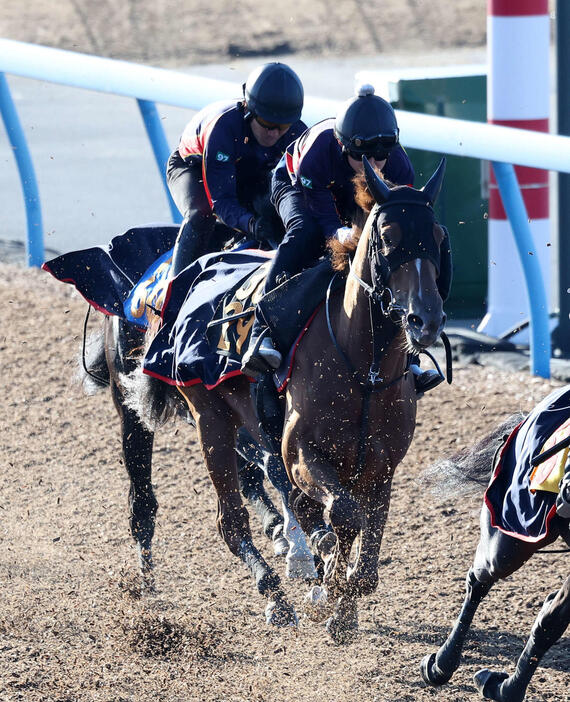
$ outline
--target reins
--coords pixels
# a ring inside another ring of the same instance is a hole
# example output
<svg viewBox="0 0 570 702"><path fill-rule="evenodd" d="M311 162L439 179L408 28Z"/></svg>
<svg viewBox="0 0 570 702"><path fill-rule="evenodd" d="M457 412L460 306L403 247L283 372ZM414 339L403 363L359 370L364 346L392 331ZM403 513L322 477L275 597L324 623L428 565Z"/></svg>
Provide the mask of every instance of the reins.
<svg viewBox="0 0 570 702"><path fill-rule="evenodd" d="M372 360L367 376L363 377L340 346L332 327L330 308L330 299L333 283L338 273L330 281L327 289L325 307L327 326L330 338L338 354L349 371L351 379L360 387L362 398L356 470L348 482L352 485L357 482L363 470L370 413L370 400L372 393L384 391L401 381L409 372L412 357L408 352L404 370L399 376L387 382L381 378L379 370L381 354L386 344L381 347L378 341L378 332L374 312L375 306L378 306L384 319L391 322L394 326L400 326L405 315L405 309L396 304L394 296L385 279L385 267L388 265L378 248L378 243L373 235L377 228L371 232L368 244L368 258L371 268L372 285L368 284L354 272L354 258L350 262L349 275L355 279L368 298L372 344ZM446 355L447 382L452 383L451 348L448 337L442 331L441 336ZM426 349L425 353L431 359L440 375L444 377L435 358ZM376 224L381 208L379 207L372 227ZM387 340L388 342L393 338L394 333ZM382 273L378 273L378 268L382 268Z"/></svg>
<svg viewBox="0 0 570 702"><path fill-rule="evenodd" d="M90 314L91 307L92 306L88 305L83 328L82 351L82 366L86 374L102 385L108 386L110 385L110 381L93 373L87 366L86 359L86 343L87 327Z"/></svg>
<svg viewBox="0 0 570 702"><path fill-rule="evenodd" d="M330 280L327 290L325 308L327 325L330 337L336 350L351 374L352 378L361 389L362 398L356 471L350 479L350 484L354 484L359 478L362 473L366 448L366 439L369 421L370 400L372 393L383 391L394 385L404 378L409 371L410 363L410 357L408 353L405 369L402 374L388 382L382 382L378 369L380 358L378 352L377 335L376 328L373 322L373 305L380 301L373 296L374 289L362 281L368 294L373 350L372 362L367 377L363 378L340 346L332 328L330 309L330 296L333 282L338 273ZM389 318L381 307L384 318Z"/></svg>

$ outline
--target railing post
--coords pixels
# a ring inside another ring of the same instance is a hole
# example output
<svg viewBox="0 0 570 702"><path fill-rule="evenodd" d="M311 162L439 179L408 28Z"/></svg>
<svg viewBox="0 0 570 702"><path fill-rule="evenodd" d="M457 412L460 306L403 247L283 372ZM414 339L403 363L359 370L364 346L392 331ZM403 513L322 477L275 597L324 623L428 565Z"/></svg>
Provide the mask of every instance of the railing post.
<svg viewBox="0 0 570 702"><path fill-rule="evenodd" d="M137 98L137 101L153 151L167 197L173 221L177 223L181 222L182 218L171 196L166 180L166 167L170 152L167 140L154 102Z"/></svg>
<svg viewBox="0 0 570 702"><path fill-rule="evenodd" d="M16 161L19 172L24 198L27 223L27 261L29 266L41 266L44 260L43 228L39 192L33 164L22 127L4 73L0 71L0 109L6 130Z"/></svg>
<svg viewBox="0 0 570 702"><path fill-rule="evenodd" d="M512 229L524 274L530 311L530 338L531 370L533 374L546 378L550 378L550 362L551 350L549 324L549 309L540 267L524 202L513 166L505 163L492 162L503 205Z"/></svg>

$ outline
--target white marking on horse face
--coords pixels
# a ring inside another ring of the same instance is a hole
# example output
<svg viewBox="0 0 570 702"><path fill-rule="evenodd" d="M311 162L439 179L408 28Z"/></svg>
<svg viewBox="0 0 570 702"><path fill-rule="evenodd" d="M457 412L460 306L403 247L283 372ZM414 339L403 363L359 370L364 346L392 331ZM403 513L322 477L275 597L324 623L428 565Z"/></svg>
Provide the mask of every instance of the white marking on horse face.
<svg viewBox="0 0 570 702"><path fill-rule="evenodd" d="M421 302L422 298L422 294L421 277L421 273L422 259L418 258L419 259L415 259L416 271L417 269L418 277L418 297Z"/></svg>

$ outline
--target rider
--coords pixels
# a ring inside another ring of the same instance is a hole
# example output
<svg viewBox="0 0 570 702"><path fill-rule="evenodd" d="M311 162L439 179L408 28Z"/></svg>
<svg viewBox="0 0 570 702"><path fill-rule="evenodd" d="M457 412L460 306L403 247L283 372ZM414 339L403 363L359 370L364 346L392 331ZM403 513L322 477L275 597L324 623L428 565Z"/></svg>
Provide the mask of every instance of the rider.
<svg viewBox="0 0 570 702"><path fill-rule="evenodd" d="M287 145L305 131L306 126L300 119L304 97L302 83L294 71L284 63L274 62L262 65L250 73L243 87L244 98L236 102L216 102L199 111L186 126L176 150L171 154L167 166L167 181L172 196L183 218L174 248L171 272L173 277L201 255L222 249L226 243L238 234L260 241L282 236L282 224L269 200L270 173L283 154Z"/></svg>
<svg viewBox="0 0 570 702"><path fill-rule="evenodd" d="M375 94L372 85L363 85L355 97L344 103L335 119L330 118L316 124L290 145L273 173L271 198L285 226L285 234L267 274L264 293L273 290L284 277L289 277L314 264L325 252L327 240L336 236L341 239L351 233L350 225L357 210L353 181L356 172L363 171L362 156L367 156L372 166L377 168L387 180L397 185L413 185L414 173L410 160L399 142L399 129L394 111L390 104ZM243 358L242 372L254 376L278 367L282 360L280 352L275 348L260 319L256 316L248 349ZM424 392L442 382L440 374L432 370L422 372L415 358L412 367L418 392Z"/></svg>

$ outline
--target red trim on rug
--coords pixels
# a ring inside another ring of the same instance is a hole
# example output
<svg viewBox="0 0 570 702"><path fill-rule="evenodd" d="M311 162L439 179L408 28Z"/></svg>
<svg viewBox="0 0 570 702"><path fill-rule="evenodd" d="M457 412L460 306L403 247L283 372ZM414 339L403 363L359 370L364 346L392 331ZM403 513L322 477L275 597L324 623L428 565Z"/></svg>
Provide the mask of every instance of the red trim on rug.
<svg viewBox="0 0 570 702"><path fill-rule="evenodd" d="M501 453L489 485L484 494L484 504L488 509L491 519L491 525L503 533L522 541L533 543L537 543L548 538L550 524L556 513L556 504L553 505L547 515L545 523L545 531L543 535L538 537L525 536L502 528L497 522L496 515L493 506L488 497L488 490L500 474L504 455L510 444L514 441L523 422L520 422L512 431L502 448Z"/></svg>

